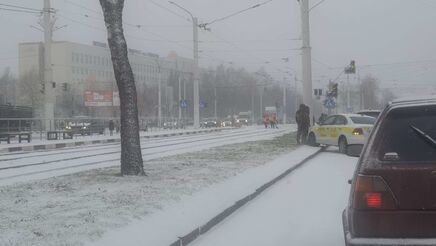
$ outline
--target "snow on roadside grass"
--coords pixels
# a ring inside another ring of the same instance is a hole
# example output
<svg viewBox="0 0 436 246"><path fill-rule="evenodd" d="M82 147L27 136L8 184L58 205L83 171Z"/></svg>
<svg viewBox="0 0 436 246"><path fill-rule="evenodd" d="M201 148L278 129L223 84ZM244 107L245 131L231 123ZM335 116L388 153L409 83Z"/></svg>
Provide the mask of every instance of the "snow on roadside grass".
<svg viewBox="0 0 436 246"><path fill-rule="evenodd" d="M293 134L287 134L274 139L222 146L203 151L167 157L146 162L145 167L148 177L119 177L119 167L93 170L76 174L4 187L0 187L0 221L0 245L81 245L90 240L98 239L106 230L123 226L133 219L138 219L180 199L182 196L191 194L212 184L222 181L243 171L261 165L283 153L292 150L296 147Z"/></svg>

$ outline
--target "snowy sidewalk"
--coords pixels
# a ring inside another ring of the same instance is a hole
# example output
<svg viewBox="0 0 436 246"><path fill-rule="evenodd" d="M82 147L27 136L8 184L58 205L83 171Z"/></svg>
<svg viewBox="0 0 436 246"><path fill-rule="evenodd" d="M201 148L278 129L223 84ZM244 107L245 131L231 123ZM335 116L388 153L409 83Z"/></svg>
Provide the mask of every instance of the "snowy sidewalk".
<svg viewBox="0 0 436 246"><path fill-rule="evenodd" d="M183 236L207 222L242 198L256 191L259 187L272 180L308 157L315 153L320 149L303 146L294 151L280 156L276 159L256 168L250 169L223 182L211 186L191 196L184 196L179 203L168 207L164 207L162 210L136 221L125 227L108 232L103 235L103 238L95 242L87 244L88 246L113 245L140 245L167 246L177 241L180 236Z"/></svg>

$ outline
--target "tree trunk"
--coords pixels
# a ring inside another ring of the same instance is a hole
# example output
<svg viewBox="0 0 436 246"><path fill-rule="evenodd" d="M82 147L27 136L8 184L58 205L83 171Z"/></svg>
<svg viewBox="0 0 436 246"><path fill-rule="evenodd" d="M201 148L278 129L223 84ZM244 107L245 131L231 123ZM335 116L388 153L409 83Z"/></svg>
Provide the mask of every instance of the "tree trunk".
<svg viewBox="0 0 436 246"><path fill-rule="evenodd" d="M127 46L123 31L122 19L122 15L124 4L124 0L100 0L108 33L108 43L110 48L113 67L117 84L119 90L121 119L121 175L145 175L143 167L143 162L140 145L139 132L139 126L137 102L137 95L134 77L128 58Z"/></svg>

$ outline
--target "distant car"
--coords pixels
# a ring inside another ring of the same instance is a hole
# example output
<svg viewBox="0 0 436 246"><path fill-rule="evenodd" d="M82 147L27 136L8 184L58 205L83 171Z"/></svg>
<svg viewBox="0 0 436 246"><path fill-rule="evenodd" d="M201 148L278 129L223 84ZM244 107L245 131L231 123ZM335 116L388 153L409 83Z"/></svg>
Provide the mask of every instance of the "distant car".
<svg viewBox="0 0 436 246"><path fill-rule="evenodd" d="M89 120L84 120L82 121L72 121L67 123L65 127L65 130L70 131L75 135L79 134L80 135L104 134L105 129L105 125L103 123L95 121Z"/></svg>
<svg viewBox="0 0 436 246"><path fill-rule="evenodd" d="M376 118L380 115L381 111L379 110L362 110L358 112L357 113L357 114L364 115Z"/></svg>
<svg viewBox="0 0 436 246"><path fill-rule="evenodd" d="M163 128L166 129L172 129L176 127L176 122L169 121L171 122L164 122L163 124Z"/></svg>
<svg viewBox="0 0 436 246"><path fill-rule="evenodd" d="M249 124L249 120L246 118L237 118L235 121L235 125L239 127L244 126L248 126Z"/></svg>
<svg viewBox="0 0 436 246"><path fill-rule="evenodd" d="M343 213L343 227L346 246L363 245L436 245L436 197L435 193L436 181L436 98L424 100L414 100L394 101L381 113L358 162L352 181L349 203Z"/></svg>
<svg viewBox="0 0 436 246"><path fill-rule="evenodd" d="M200 124L201 127L205 128L218 127L220 126L220 122L217 119L213 118L206 118L208 119L204 119Z"/></svg>
<svg viewBox="0 0 436 246"><path fill-rule="evenodd" d="M225 120L221 122L221 127L229 127L233 125L231 120Z"/></svg>
<svg viewBox="0 0 436 246"><path fill-rule="evenodd" d="M363 145L366 141L366 139L370 132L376 119L372 117L355 114L340 114L328 116L321 124L310 128L307 143L312 146L315 146L320 144L327 145L339 146L339 151L346 154L349 145Z"/></svg>
<svg viewBox="0 0 436 246"><path fill-rule="evenodd" d="M185 127L183 123L182 122L174 121L170 121L168 122L164 122L163 124L163 128L166 129L183 129Z"/></svg>

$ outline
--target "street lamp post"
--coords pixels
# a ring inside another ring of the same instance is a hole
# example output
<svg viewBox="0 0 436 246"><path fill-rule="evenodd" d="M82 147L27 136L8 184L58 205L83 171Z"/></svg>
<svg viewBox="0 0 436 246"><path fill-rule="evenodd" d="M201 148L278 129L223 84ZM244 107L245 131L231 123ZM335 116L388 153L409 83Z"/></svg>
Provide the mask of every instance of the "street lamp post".
<svg viewBox="0 0 436 246"><path fill-rule="evenodd" d="M303 87L303 103L307 105L310 109L310 117L312 120L314 111L313 107L312 92L312 82L311 59L311 54L310 37L309 14L310 9L309 8L309 0L301 0L300 3L301 10L302 28L302 65Z"/></svg>
<svg viewBox="0 0 436 246"><path fill-rule="evenodd" d="M193 27L193 44L194 70L194 103L193 108L194 106L194 128L199 128L200 126L200 119L199 98L199 73L198 62L199 64L198 57L198 18L194 17L192 13L186 9L182 7L176 3L171 1L169 1L169 3L174 5L181 9L187 13L189 14L192 19Z"/></svg>

